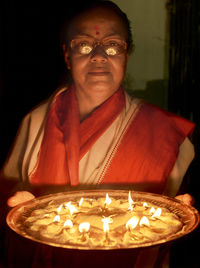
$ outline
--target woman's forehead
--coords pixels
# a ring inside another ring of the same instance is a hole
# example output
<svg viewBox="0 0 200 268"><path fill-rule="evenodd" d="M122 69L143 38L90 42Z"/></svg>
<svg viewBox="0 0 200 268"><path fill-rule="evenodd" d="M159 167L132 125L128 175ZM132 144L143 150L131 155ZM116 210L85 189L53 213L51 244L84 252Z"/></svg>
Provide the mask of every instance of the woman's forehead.
<svg viewBox="0 0 200 268"><path fill-rule="evenodd" d="M114 33L113 34L123 35L122 36L126 35L126 30L122 21L120 17L114 11L107 9L103 8L105 9L96 8L96 9L89 11L87 11L79 15L74 21L72 29L71 29L73 34L89 33L98 35Z"/></svg>

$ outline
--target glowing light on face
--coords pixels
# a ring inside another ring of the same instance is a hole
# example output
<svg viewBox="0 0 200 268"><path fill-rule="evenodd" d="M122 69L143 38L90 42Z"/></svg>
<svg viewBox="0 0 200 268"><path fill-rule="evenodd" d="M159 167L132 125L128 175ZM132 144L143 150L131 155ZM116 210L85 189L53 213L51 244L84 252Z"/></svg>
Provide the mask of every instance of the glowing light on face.
<svg viewBox="0 0 200 268"><path fill-rule="evenodd" d="M127 46L126 42L120 39L113 38L106 40L98 41L100 40L93 39L86 37L87 38L80 37L82 38L76 38L72 40L70 45L73 52L83 55L88 55L98 46L100 46L106 54L106 55L111 56L119 55L120 54L125 52L127 47Z"/></svg>
<svg viewBox="0 0 200 268"><path fill-rule="evenodd" d="M88 46L84 46L84 48L83 46L81 52L84 56L85 53L87 55L88 54L92 51L92 47Z"/></svg>

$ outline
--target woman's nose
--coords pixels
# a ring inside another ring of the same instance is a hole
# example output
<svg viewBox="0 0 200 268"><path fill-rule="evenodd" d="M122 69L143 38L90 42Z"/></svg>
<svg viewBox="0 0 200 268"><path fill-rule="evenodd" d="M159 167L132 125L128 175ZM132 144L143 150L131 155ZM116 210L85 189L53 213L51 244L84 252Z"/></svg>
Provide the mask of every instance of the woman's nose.
<svg viewBox="0 0 200 268"><path fill-rule="evenodd" d="M104 50L102 46L101 45L97 45L96 48L95 46L91 54L91 61L99 61L103 62L107 61L107 55Z"/></svg>

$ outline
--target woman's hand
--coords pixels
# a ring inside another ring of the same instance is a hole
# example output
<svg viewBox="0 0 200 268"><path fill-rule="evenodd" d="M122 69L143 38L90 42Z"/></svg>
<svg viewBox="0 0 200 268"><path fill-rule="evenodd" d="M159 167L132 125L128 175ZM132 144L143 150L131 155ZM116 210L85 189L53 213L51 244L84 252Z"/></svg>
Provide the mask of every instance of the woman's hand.
<svg viewBox="0 0 200 268"><path fill-rule="evenodd" d="M182 194L184 195L179 195L175 197L177 199L183 202L188 205L192 206L194 203L194 198L189 194Z"/></svg>
<svg viewBox="0 0 200 268"><path fill-rule="evenodd" d="M27 191L19 191L17 192L7 200L7 203L9 207L14 207L19 204L24 202L27 201L34 199L36 197L33 194Z"/></svg>

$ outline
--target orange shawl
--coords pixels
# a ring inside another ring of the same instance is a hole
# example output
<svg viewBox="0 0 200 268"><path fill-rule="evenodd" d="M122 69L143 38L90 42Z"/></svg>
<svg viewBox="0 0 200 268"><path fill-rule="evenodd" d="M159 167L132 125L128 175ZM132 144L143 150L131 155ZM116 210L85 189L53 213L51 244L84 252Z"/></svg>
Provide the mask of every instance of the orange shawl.
<svg viewBox="0 0 200 268"><path fill-rule="evenodd" d="M162 193L167 179L176 161L179 152L179 148L186 136L190 136L194 128L194 124L187 120L150 104L143 102L120 142L117 146L115 153L111 152L110 157L98 179L98 184L134 184L135 189L152 192ZM36 167L31 176L31 183L39 185L48 184L63 185L69 184L74 186L79 184L78 172L79 166L79 161L84 155L111 124L120 113L125 105L125 100L123 90L121 88L91 114L90 116L80 123L79 117L78 104L73 87L58 95L49 112L42 142Z"/></svg>
<svg viewBox="0 0 200 268"><path fill-rule="evenodd" d="M78 102L75 93L75 89L72 85L72 87L63 92L57 96L48 114L43 140L40 149L36 166L30 176L30 181L32 184L41 185L48 184L50 185L57 184L55 185L70 184L74 186L79 184L78 173L78 169L79 161L94 143L111 124L121 112L125 104L125 97L122 88L118 90L97 109L93 111L90 116L80 123L79 115Z"/></svg>
<svg viewBox="0 0 200 268"><path fill-rule="evenodd" d="M109 165L99 178L98 184L134 184L134 189L149 192L162 193L164 190L166 182L175 163L179 152L179 147L187 136L191 136L195 126L196 125L186 119L164 110L156 106L143 102L139 110L120 143L117 151Z"/></svg>

